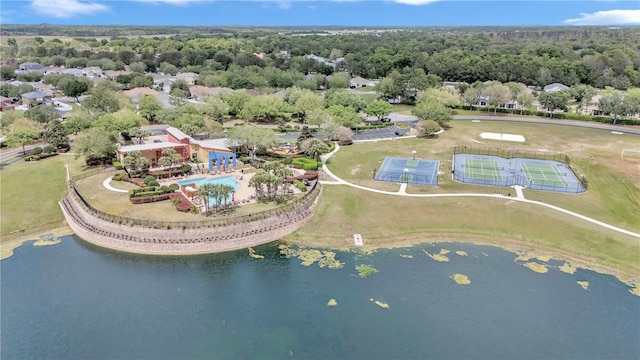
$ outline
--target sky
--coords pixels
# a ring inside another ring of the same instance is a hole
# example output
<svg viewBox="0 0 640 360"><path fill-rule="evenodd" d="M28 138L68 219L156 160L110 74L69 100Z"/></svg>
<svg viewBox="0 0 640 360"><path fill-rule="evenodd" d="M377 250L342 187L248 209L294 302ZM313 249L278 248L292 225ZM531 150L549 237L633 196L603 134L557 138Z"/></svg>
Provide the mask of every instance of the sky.
<svg viewBox="0 0 640 360"><path fill-rule="evenodd" d="M43 23L69 25L134 25L233 26L321 26L336 25L341 26L505 26L517 25L526 26L640 26L640 0L514 0L491 1L479 0L221 0L0 0L0 24L38 24Z"/></svg>

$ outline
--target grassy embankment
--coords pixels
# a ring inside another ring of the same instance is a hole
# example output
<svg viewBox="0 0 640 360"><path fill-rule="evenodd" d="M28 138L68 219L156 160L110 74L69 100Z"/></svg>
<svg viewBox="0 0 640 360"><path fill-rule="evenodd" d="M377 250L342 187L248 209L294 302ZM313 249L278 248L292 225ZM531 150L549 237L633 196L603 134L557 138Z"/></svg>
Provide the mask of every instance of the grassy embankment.
<svg viewBox="0 0 640 360"><path fill-rule="evenodd" d="M627 274L640 276L640 239L609 230L568 215L536 205L520 203L508 199L478 198L411 198L373 193L344 186L327 185L324 189L313 219L301 229L286 239L300 244L345 248L353 246L353 233L362 233L368 246L396 246L429 241L467 241L493 244L508 248L537 249L602 268L614 268ZM589 172L590 184L588 193L579 195L525 190L525 198L553 204L634 232L640 232L640 181L638 171L640 159L620 159L620 150L637 144L638 137L633 135L614 135L607 131L532 124L454 121L451 129L436 139L404 139L391 142L362 143L342 148L329 162L329 167L336 175L356 184L387 191L398 191L399 184L372 181L372 170L379 167L385 156L411 157L411 151L416 149L418 158L440 160L443 172L438 187L409 185L406 192L415 194L470 193L507 194L511 189L461 184L452 180L450 175L452 147L458 145L489 148L521 149L555 151L565 153L572 157L574 166L580 161L579 173L584 173L592 155ZM521 144L481 139L480 132L500 132L525 135L527 141Z"/></svg>

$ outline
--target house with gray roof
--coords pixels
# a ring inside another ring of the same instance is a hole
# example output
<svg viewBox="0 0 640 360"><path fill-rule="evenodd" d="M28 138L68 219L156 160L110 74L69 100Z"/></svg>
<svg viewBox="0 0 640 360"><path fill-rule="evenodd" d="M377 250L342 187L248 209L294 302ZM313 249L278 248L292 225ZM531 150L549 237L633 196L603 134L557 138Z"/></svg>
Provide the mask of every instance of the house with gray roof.
<svg viewBox="0 0 640 360"><path fill-rule="evenodd" d="M559 83L553 83L544 87L544 92L551 93L553 93L559 91L568 89L569 87L563 84Z"/></svg>

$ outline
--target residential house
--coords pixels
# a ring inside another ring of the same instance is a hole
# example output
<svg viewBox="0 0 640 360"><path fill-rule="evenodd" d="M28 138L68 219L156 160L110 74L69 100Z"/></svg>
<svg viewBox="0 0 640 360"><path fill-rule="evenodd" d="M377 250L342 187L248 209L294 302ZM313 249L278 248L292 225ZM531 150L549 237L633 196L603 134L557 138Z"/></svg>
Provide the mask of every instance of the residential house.
<svg viewBox="0 0 640 360"><path fill-rule="evenodd" d="M43 68L42 67L41 71L44 75L57 74L62 74L65 69L65 67L57 66L48 66Z"/></svg>
<svg viewBox="0 0 640 360"><path fill-rule="evenodd" d="M360 77L356 77L351 79L349 83L349 87L353 89L357 88L366 87L373 87L377 84L376 83L375 81Z"/></svg>
<svg viewBox="0 0 640 360"><path fill-rule="evenodd" d="M70 74L75 76L80 77L84 76L82 70L77 68L70 68L63 70L62 74Z"/></svg>
<svg viewBox="0 0 640 360"><path fill-rule="evenodd" d="M33 91L35 92L30 92L22 94L22 105L29 109L39 106L52 106L53 104L52 99L52 95L43 92Z"/></svg>
<svg viewBox="0 0 640 360"><path fill-rule="evenodd" d="M34 71L40 72L44 67L44 66L38 63L32 62L27 62L19 64L18 71L20 73L25 73L29 72Z"/></svg>
<svg viewBox="0 0 640 360"><path fill-rule="evenodd" d="M200 85L194 85L188 88L191 94L191 98L199 101L204 100L208 96L210 96L219 94L222 88L218 87L208 87Z"/></svg>
<svg viewBox="0 0 640 360"><path fill-rule="evenodd" d="M553 93L559 91L568 89L569 87L560 83L553 83L546 86L545 86L543 90L548 93Z"/></svg>
<svg viewBox="0 0 640 360"><path fill-rule="evenodd" d="M0 110L1 112L10 111L15 109L15 103L14 99L2 96L0 96Z"/></svg>
<svg viewBox="0 0 640 360"><path fill-rule="evenodd" d="M112 70L108 70L103 72L103 77L115 81L116 77L120 75L128 75L132 73L129 71L120 71Z"/></svg>
<svg viewBox="0 0 640 360"><path fill-rule="evenodd" d="M191 72L184 72L186 73L181 73L177 74L176 79L177 80L181 79L185 81L189 85L195 85L198 79L198 74Z"/></svg>
<svg viewBox="0 0 640 360"><path fill-rule="evenodd" d="M82 69L82 75L89 78L100 78L103 76L103 72L101 68L93 66L94 67L87 67Z"/></svg>
<svg viewBox="0 0 640 360"><path fill-rule="evenodd" d="M159 92L155 90L147 87L137 87L132 89L124 91L123 90L123 94L131 99L134 103L138 103L138 102L142 96L147 95L157 96Z"/></svg>
<svg viewBox="0 0 640 360"><path fill-rule="evenodd" d="M153 73L155 74L152 74L154 81L154 88L159 91L169 93L171 89L172 82L173 83L176 79L175 77L171 75L167 75L159 74Z"/></svg>
<svg viewBox="0 0 640 360"><path fill-rule="evenodd" d="M29 82L28 84L32 86L35 90L36 91L42 92L53 95L53 92L55 88L54 86L50 84L46 84L39 82Z"/></svg>

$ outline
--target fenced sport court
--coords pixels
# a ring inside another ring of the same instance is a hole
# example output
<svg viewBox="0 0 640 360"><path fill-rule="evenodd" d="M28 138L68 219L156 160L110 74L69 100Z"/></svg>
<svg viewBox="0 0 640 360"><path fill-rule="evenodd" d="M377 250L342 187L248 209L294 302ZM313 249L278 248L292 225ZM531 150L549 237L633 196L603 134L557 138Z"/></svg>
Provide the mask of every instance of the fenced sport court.
<svg viewBox="0 0 640 360"><path fill-rule="evenodd" d="M390 157L386 157L379 170L374 170L374 180L381 181L422 185L437 186L438 182L438 176L439 162L430 160Z"/></svg>
<svg viewBox="0 0 640 360"><path fill-rule="evenodd" d="M465 183L506 187L518 185L531 189L560 192L580 193L585 192L587 183L586 178L581 182L569 166L569 159L566 155L549 153L496 150L493 153L489 150L468 149L471 154L465 153L465 148L456 148L454 152L453 167L453 179ZM504 158L498 155L506 155Z"/></svg>

